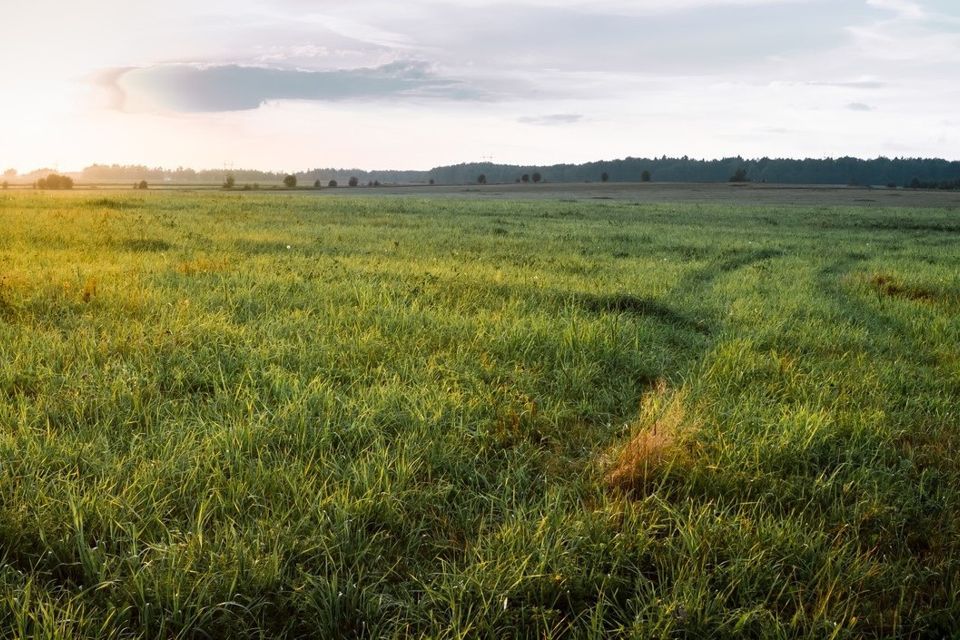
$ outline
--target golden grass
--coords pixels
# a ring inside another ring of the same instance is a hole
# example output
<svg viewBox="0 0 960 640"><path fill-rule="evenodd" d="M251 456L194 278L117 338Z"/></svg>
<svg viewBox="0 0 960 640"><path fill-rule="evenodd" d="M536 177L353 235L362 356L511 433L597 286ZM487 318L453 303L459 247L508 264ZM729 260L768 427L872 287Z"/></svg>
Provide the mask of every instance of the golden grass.
<svg viewBox="0 0 960 640"><path fill-rule="evenodd" d="M226 271L228 267L228 262L223 259L215 259L204 256L201 256L188 260L179 261L175 267L175 271L182 275L193 275L209 273L214 273Z"/></svg>

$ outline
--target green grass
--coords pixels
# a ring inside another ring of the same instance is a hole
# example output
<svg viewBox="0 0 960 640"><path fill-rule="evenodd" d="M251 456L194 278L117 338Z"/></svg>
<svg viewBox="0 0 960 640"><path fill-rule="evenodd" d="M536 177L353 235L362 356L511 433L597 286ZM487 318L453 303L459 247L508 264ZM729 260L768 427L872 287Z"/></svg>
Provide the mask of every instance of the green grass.
<svg viewBox="0 0 960 640"><path fill-rule="evenodd" d="M664 205L211 195L77 195L0 194L0 636L29 638L470 637L765 637L799 638L944 637L960 627L960 319L960 218L945 210Z"/></svg>

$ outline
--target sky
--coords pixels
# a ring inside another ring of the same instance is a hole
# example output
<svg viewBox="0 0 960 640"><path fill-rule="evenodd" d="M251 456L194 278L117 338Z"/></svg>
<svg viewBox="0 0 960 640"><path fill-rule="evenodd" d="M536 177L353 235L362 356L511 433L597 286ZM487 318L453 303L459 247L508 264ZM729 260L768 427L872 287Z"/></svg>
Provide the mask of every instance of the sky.
<svg viewBox="0 0 960 640"><path fill-rule="evenodd" d="M540 164L654 156L726 157L927 156L960 160L960 0L348 0L83 0L4 0L0 29L0 168L77 170L95 162L202 168L236 167L289 171L320 167L421 169L469 161Z"/></svg>

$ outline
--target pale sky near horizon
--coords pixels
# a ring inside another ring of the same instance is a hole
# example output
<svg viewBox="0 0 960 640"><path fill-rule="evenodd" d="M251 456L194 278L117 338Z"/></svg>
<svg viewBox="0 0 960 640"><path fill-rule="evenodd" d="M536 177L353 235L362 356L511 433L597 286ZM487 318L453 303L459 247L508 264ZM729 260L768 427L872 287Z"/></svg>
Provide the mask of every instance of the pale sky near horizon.
<svg viewBox="0 0 960 640"><path fill-rule="evenodd" d="M405 0L226 0L152 2L33 0L6 0L0 14L0 168L76 170L93 163L301 170L316 167L425 169L440 165L481 160L519 164L544 164L660 155L703 157L933 156L960 160L960 0Z"/></svg>

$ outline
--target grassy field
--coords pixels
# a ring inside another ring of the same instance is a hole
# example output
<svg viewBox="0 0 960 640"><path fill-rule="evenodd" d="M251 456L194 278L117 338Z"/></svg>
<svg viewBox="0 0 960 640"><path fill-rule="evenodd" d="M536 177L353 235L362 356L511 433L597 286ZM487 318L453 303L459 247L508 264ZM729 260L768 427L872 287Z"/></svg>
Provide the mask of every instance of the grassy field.
<svg viewBox="0 0 960 640"><path fill-rule="evenodd" d="M469 200L204 194L0 194L0 636L25 638L590 637L936 638L960 629L960 217L946 209Z"/></svg>

